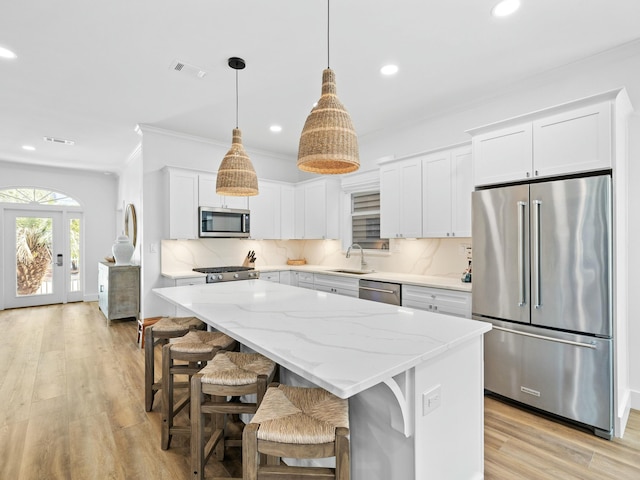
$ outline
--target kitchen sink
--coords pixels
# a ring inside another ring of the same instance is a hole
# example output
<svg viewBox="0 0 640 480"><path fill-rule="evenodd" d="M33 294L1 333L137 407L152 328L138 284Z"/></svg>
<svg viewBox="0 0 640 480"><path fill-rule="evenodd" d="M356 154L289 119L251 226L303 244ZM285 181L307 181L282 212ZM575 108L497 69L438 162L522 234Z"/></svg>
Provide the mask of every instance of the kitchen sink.
<svg viewBox="0 0 640 480"><path fill-rule="evenodd" d="M360 275L372 273L375 271L373 270L365 270L345 269L337 269L335 270L328 270L331 272L340 273L351 274Z"/></svg>

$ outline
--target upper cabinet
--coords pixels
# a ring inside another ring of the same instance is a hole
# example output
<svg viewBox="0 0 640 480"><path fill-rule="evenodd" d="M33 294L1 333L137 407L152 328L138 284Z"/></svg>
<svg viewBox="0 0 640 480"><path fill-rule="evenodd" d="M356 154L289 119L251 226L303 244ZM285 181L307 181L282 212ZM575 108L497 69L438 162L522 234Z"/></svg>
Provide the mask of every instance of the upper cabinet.
<svg viewBox="0 0 640 480"><path fill-rule="evenodd" d="M198 205L208 207L217 207L235 209L248 209L248 197L242 196L237 197L233 196L221 196L216 193L216 185L217 175L200 173L198 176Z"/></svg>
<svg viewBox="0 0 640 480"><path fill-rule="evenodd" d="M169 200L169 239L194 239L198 237L197 225L198 197L198 174L193 171L170 168L167 169Z"/></svg>
<svg viewBox="0 0 640 480"><path fill-rule="evenodd" d="M381 238L417 238L422 236L422 161L421 157L381 164L380 170L380 231Z"/></svg>
<svg viewBox="0 0 640 480"><path fill-rule="evenodd" d="M472 136L474 175L474 184L479 186L608 169L612 168L612 113L614 106L615 91L555 107L491 125L477 128L468 131Z"/></svg>
<svg viewBox="0 0 640 480"><path fill-rule="evenodd" d="M426 155L422 159L422 237L471 237L471 193L473 189L471 154L471 145L466 145L461 147L447 149Z"/></svg>
<svg viewBox="0 0 640 480"><path fill-rule="evenodd" d="M340 179L326 178L296 184L295 199L295 237L301 239L339 239L340 209Z"/></svg>
<svg viewBox="0 0 640 480"><path fill-rule="evenodd" d="M249 197L249 206L251 213L251 238L258 239L280 239L293 238L294 232L294 186L266 180L259 180L259 195Z"/></svg>

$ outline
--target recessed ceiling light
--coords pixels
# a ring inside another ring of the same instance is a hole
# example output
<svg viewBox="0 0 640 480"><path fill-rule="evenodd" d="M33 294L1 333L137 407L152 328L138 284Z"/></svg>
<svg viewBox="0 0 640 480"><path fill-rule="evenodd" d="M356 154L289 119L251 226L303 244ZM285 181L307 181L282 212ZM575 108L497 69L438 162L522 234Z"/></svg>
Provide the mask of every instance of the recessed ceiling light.
<svg viewBox="0 0 640 480"><path fill-rule="evenodd" d="M494 17L503 17L508 16L512 14L519 9L520 5L520 0L503 0L496 4L493 8L491 12Z"/></svg>
<svg viewBox="0 0 640 480"><path fill-rule="evenodd" d="M33 146L29 145L24 145L21 147L25 150L30 151L34 151L37 149Z"/></svg>
<svg viewBox="0 0 640 480"><path fill-rule="evenodd" d="M270 127L270 131L276 133L278 133L282 131L282 127L279 125L271 125Z"/></svg>
<svg viewBox="0 0 640 480"><path fill-rule="evenodd" d="M14 59L18 57L15 53L8 49L3 47L0 47L0 57L3 58L10 59Z"/></svg>
<svg viewBox="0 0 640 480"><path fill-rule="evenodd" d="M380 70L380 72L384 75L393 75L397 73L398 71L398 66L396 65L390 64L383 66Z"/></svg>

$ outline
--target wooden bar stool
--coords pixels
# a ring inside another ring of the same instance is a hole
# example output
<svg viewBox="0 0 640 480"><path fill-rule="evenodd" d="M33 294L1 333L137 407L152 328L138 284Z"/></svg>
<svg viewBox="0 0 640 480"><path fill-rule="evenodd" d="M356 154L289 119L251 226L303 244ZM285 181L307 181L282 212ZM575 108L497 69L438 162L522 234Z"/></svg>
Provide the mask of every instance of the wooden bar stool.
<svg viewBox="0 0 640 480"><path fill-rule="evenodd" d="M172 435L177 434L190 435L190 426L174 426L174 418L190 401L190 383L187 383L187 395L174 403L174 375L188 375L190 380L192 376L205 366L208 361L212 360L220 350L233 350L237 345L234 339L221 332L213 332L194 330L181 337L176 338L163 346L162 363L162 427L161 449L165 450L169 448ZM175 364L176 360L188 362L189 363Z"/></svg>
<svg viewBox="0 0 640 480"><path fill-rule="evenodd" d="M155 394L161 387L162 380L155 381L155 347L158 345L164 345L172 338L180 337L186 334L189 330L198 329L203 329L207 326L201 321L194 317L162 317L153 324L144 329L145 372L145 409L148 413L152 410Z"/></svg>
<svg viewBox="0 0 640 480"><path fill-rule="evenodd" d="M257 412L249 424L245 426L243 433L243 480L256 480L260 478L284 479L289 478L350 480L350 468L348 402L335 396L321 388L305 388L281 385L268 389ZM335 457L336 461L336 468L306 467L288 466L279 464L280 457L305 459ZM260 464L260 454L267 455L267 464Z"/></svg>
<svg viewBox="0 0 640 480"><path fill-rule="evenodd" d="M276 363L261 355L256 353L220 352L205 367L191 378L191 455L192 479L200 480L204 479L204 466L214 450L218 460L223 460L225 444L229 446L242 446L242 439L232 440L226 439L225 434L227 414L255 414L267 389L267 385L273 380L276 372ZM256 394L256 403L245 403L237 401L227 401L227 397L237 397ZM205 418L209 413L212 419L210 435L205 435Z"/></svg>

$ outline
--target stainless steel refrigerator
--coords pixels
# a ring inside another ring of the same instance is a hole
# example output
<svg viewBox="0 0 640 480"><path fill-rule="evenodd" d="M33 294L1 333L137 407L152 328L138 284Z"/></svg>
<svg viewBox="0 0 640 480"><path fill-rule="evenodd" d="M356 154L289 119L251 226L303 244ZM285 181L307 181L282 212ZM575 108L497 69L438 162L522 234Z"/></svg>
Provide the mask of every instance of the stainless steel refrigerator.
<svg viewBox="0 0 640 480"><path fill-rule="evenodd" d="M485 386L486 390L591 427L597 435L611 439L613 428L612 310L612 229L611 178L608 174L478 190L473 193L473 278L472 301L473 318L491 322L494 328L485 337Z"/></svg>

